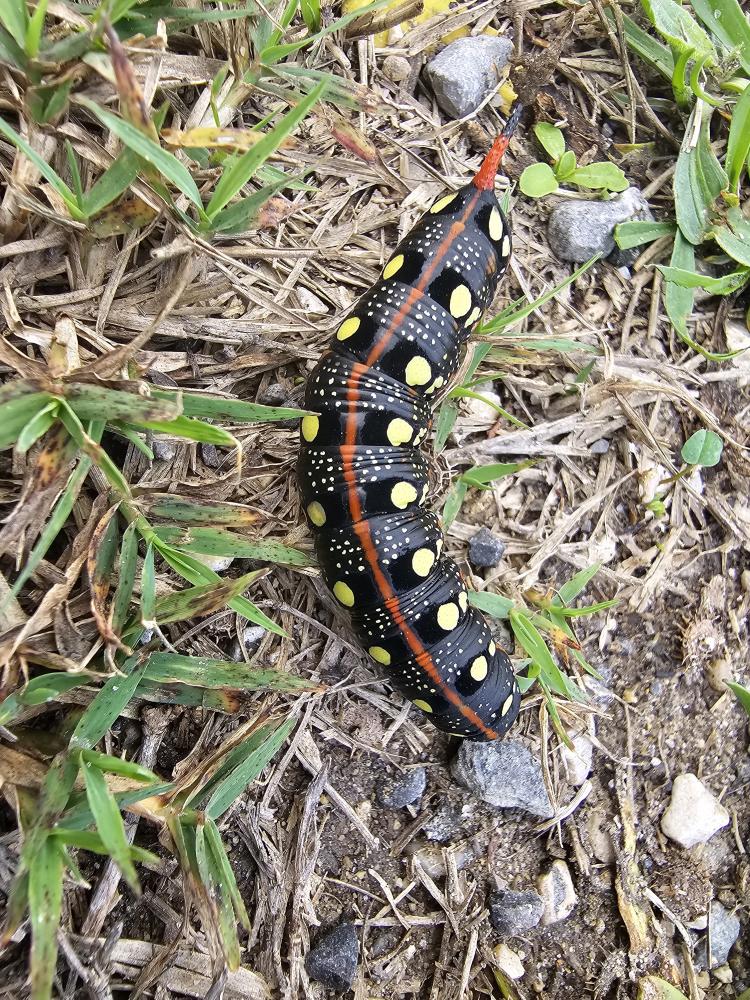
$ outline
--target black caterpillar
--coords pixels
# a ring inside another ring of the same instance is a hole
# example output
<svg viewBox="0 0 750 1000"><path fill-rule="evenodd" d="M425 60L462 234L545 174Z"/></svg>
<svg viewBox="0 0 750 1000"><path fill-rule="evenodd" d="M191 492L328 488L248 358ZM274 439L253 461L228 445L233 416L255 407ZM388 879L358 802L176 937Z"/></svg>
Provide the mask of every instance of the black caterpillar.
<svg viewBox="0 0 750 1000"><path fill-rule="evenodd" d="M423 506L428 495L428 465L420 449L431 423L430 398L453 377L459 366L461 348L493 296L511 255L510 229L494 193L494 177L519 115L514 113L472 182L458 192L438 198L385 265L381 278L337 329L331 346L309 378L304 406L318 415L304 417L298 475L304 508L316 540L316 550L323 577L339 603L350 612L353 629L370 656L387 669L388 679L446 734L487 741L504 735L517 716L521 696L507 655L496 647L484 618L470 606L459 568L442 554L443 538L438 515Z"/></svg>

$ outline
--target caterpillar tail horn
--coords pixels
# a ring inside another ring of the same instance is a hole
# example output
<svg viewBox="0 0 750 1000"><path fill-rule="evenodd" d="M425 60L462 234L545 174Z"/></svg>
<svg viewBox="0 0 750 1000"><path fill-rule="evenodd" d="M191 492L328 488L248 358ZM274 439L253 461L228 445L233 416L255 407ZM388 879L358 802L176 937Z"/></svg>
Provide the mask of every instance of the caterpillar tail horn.
<svg viewBox="0 0 750 1000"><path fill-rule="evenodd" d="M494 142L472 182L478 190L492 190L499 167L510 140L518 125L523 109L523 105L517 103L505 126Z"/></svg>

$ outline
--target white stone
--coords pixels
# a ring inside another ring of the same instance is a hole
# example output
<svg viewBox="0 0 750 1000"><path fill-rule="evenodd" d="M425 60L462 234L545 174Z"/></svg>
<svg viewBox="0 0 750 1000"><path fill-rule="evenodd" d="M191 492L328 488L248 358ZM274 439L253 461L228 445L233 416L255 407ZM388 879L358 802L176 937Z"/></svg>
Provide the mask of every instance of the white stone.
<svg viewBox="0 0 750 1000"><path fill-rule="evenodd" d="M577 896L567 864L561 860L555 860L548 872L537 879L537 889L545 905L545 909L540 923L545 926L559 922L568 917L577 903Z"/></svg>
<svg viewBox="0 0 750 1000"><path fill-rule="evenodd" d="M587 778L591 770L594 746L588 733L580 731L572 735L571 740L573 745L572 749L563 743L561 747L562 759L568 780L574 787L580 787ZM590 719L589 728L593 727L593 718Z"/></svg>
<svg viewBox="0 0 750 1000"><path fill-rule="evenodd" d="M493 951L494 957L499 968L506 976L512 980L517 980L522 978L525 974L525 970L520 958L508 945L503 942L496 947Z"/></svg>
<svg viewBox="0 0 750 1000"><path fill-rule="evenodd" d="M728 824L730 820L729 813L698 778L694 774L686 773L677 776L674 780L670 802L661 820L661 829L665 835L683 847L690 848L698 844L707 842L716 832Z"/></svg>

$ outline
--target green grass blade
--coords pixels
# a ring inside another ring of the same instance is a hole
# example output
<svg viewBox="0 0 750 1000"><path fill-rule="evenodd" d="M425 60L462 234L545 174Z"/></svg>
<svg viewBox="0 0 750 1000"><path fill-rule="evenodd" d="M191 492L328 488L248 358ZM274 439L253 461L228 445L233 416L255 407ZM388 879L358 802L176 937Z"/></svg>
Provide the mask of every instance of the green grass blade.
<svg viewBox="0 0 750 1000"><path fill-rule="evenodd" d="M437 421L434 445L435 452L439 454L444 448L457 419L458 415L458 406L447 398L440 408Z"/></svg>
<svg viewBox="0 0 750 1000"><path fill-rule="evenodd" d="M740 4L735 0L691 0L691 5L696 15L702 20L708 31L722 42L728 50L736 53L746 74L750 75L750 26Z"/></svg>
<svg viewBox="0 0 750 1000"><path fill-rule="evenodd" d="M235 663L203 657L189 656L167 652L151 653L143 680L164 684L183 684L203 688L243 690L249 691L266 690L293 692L308 690L318 690L319 686L302 677L269 668L263 669L252 667L244 663Z"/></svg>
<svg viewBox="0 0 750 1000"><path fill-rule="evenodd" d="M80 96L76 99L93 114L130 149L157 170L164 178L170 182L202 212L202 201L197 186L186 166L171 153L163 148L130 123L119 117L87 98Z"/></svg>
<svg viewBox="0 0 750 1000"><path fill-rule="evenodd" d="M746 713L750 716L750 689L742 685L735 682L726 682L727 685L737 698Z"/></svg>
<svg viewBox="0 0 750 1000"><path fill-rule="evenodd" d="M12 36L22 50L25 46L28 17L27 9L25 0L5 0L0 15L0 20L5 28Z"/></svg>
<svg viewBox="0 0 750 1000"><path fill-rule="evenodd" d="M19 690L6 697L0 705L0 726L6 726L14 720L25 706L35 706L49 703L59 698L61 694L86 684L90 678L82 675L59 673L50 673L35 677Z"/></svg>
<svg viewBox="0 0 750 1000"><path fill-rule="evenodd" d="M112 604L111 617L112 630L119 636L126 622L133 593L137 567L138 541L137 528L135 523L131 523L124 531L121 544L120 552L118 584Z"/></svg>
<svg viewBox="0 0 750 1000"><path fill-rule="evenodd" d="M220 528L199 527L183 528L176 526L158 524L153 527L157 537L169 544L187 552L220 557L234 557L255 559L261 561L293 566L311 566L312 562L305 553L275 541L267 540L255 541Z"/></svg>
<svg viewBox="0 0 750 1000"><path fill-rule="evenodd" d="M493 320L480 326L477 332L481 334L493 334L501 331L508 327L516 324L544 305L573 283L583 274L597 262L601 255L597 254L578 268L567 278L529 303L525 298L519 299L505 307Z"/></svg>
<svg viewBox="0 0 750 1000"><path fill-rule="evenodd" d="M218 426L213 426L198 420L185 416L180 416L170 421L139 421L137 426L146 428L156 432L168 434L189 440L214 444L221 447L240 447L237 439L229 432Z"/></svg>
<svg viewBox="0 0 750 1000"><path fill-rule="evenodd" d="M136 179L138 174L139 160L136 154L131 149L124 149L83 196L82 209L88 218L96 215L122 195Z"/></svg>
<svg viewBox="0 0 750 1000"><path fill-rule="evenodd" d="M309 411L285 407L276 407L239 400L187 392L180 394L163 390L152 389L152 396L157 399L174 400L181 399L184 416L245 422L261 422L291 419L305 416Z"/></svg>
<svg viewBox="0 0 750 1000"><path fill-rule="evenodd" d="M150 629L156 625L155 610L155 590L156 586L155 577L154 548L150 541L147 547L141 574L141 597L140 610L141 622L144 628Z"/></svg>
<svg viewBox="0 0 750 1000"><path fill-rule="evenodd" d="M160 780L155 773L133 761L129 761L122 758L102 753L95 750L90 749L81 751L81 758L84 762L89 763L100 770L119 775L137 781L155 783Z"/></svg>
<svg viewBox="0 0 750 1000"><path fill-rule="evenodd" d="M596 563L577 573L560 588L557 595L553 599L553 604L563 606L569 605L588 585L597 573L601 567L601 563Z"/></svg>
<svg viewBox="0 0 750 1000"><path fill-rule="evenodd" d="M251 928L250 919L243 901L216 824L211 818L207 816L204 828L207 845L209 850L215 861L220 884L229 892L237 918L248 933Z"/></svg>
<svg viewBox="0 0 750 1000"><path fill-rule="evenodd" d="M0 412L2 416L2 422L0 426L0 450L16 443L20 435L34 417L47 408L51 401L51 397L47 393L39 392L32 392L17 398L0 402Z"/></svg>
<svg viewBox="0 0 750 1000"><path fill-rule="evenodd" d="M738 100L732 112L725 161L725 166L729 179L729 189L736 194L742 173L747 163L750 152L750 87L747 87ZM750 56L750 47L747 54Z"/></svg>
<svg viewBox="0 0 750 1000"><path fill-rule="evenodd" d="M31 993L32 1000L50 1000L57 955L57 935L61 914L63 879L63 856L59 846L53 838L47 837L39 850L33 858L29 867L28 899L32 938L30 963Z"/></svg>
<svg viewBox="0 0 750 1000"><path fill-rule="evenodd" d="M98 743L120 715L133 696L145 671L145 663L140 663L141 656L133 655L126 660L120 668L124 676L115 675L110 678L90 704L77 724L70 741L70 749L91 749Z"/></svg>
<svg viewBox="0 0 750 1000"><path fill-rule="evenodd" d="M154 611L154 618L159 625L206 616L226 606L232 599L245 591L265 570L256 570L235 579L221 579L216 582L203 584L170 594L157 600Z"/></svg>
<svg viewBox="0 0 750 1000"><path fill-rule="evenodd" d="M47 162L33 149L25 139L21 136L0 116L0 133L27 156L62 199L70 215L74 220L81 221L85 218L78 206L76 197L74 193Z"/></svg>
<svg viewBox="0 0 750 1000"><path fill-rule="evenodd" d="M121 814L102 772L91 761L84 761L82 766L88 804L94 819L98 833L108 850L111 857L120 869L124 877L136 895L140 895L140 887L134 865L130 857L130 851Z"/></svg>
<svg viewBox="0 0 750 1000"><path fill-rule="evenodd" d="M99 836L93 832L58 826L52 832L51 837L67 847L71 847L106 856L110 853L108 848ZM141 863L147 863L155 864L159 862L158 856L142 848L129 844L129 852L131 860Z"/></svg>
<svg viewBox="0 0 750 1000"><path fill-rule="evenodd" d="M500 595L484 591L481 592L469 591L469 603L480 610L497 618L504 620L508 618L515 605L513 601Z"/></svg>
<svg viewBox="0 0 750 1000"><path fill-rule="evenodd" d="M442 513L443 526L445 531L449 530L460 510L468 491L468 485L459 479L453 486L445 502Z"/></svg>
<svg viewBox="0 0 750 1000"><path fill-rule="evenodd" d="M57 403L52 401L30 419L20 432L16 444L16 450L23 455L44 435L55 422L57 418Z"/></svg>
<svg viewBox="0 0 750 1000"><path fill-rule="evenodd" d="M257 170L307 115L311 109L323 95L326 89L325 83L321 82L293 108L289 111L285 117L253 147L235 161L222 175L206 208L206 215L213 221L233 197L235 197Z"/></svg>

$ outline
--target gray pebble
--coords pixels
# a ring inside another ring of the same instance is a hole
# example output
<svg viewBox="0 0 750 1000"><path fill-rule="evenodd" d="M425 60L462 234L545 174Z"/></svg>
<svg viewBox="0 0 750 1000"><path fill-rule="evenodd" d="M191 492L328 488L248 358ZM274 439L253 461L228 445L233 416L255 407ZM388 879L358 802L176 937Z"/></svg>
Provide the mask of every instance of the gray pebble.
<svg viewBox="0 0 750 1000"><path fill-rule="evenodd" d="M154 439L151 445L155 461L173 461L177 453L177 447L174 443L158 439Z"/></svg>
<svg viewBox="0 0 750 1000"><path fill-rule="evenodd" d="M469 561L474 568L494 568L501 562L505 549L505 544L499 539L486 527L482 527L471 539L469 543L468 553Z"/></svg>
<svg viewBox="0 0 750 1000"><path fill-rule="evenodd" d="M566 201L556 206L550 217L548 225L548 239L550 247L559 259L579 263L585 262L595 254L609 255L616 247L613 232L615 226L645 212L648 206L638 188L632 187L606 201L578 200Z"/></svg>
<svg viewBox="0 0 750 1000"><path fill-rule="evenodd" d="M464 819L464 812L460 806L451 803L447 803L438 809L421 830L428 840L443 843L447 842L459 829Z"/></svg>
<svg viewBox="0 0 750 1000"><path fill-rule="evenodd" d="M280 406L284 404L288 397L289 391L287 387L279 383L272 383L258 394L257 401L263 405L276 406Z"/></svg>
<svg viewBox="0 0 750 1000"><path fill-rule="evenodd" d="M451 43L429 62L425 71L439 105L450 116L455 119L471 114L497 86L499 81L498 74L508 62L513 50L513 42L506 38L480 35L457 39Z"/></svg>
<svg viewBox="0 0 750 1000"><path fill-rule="evenodd" d="M711 946L711 968L716 968L723 965L727 960L730 951L740 935L740 922L736 914L729 911L719 902L713 902L711 906L710 924ZM704 969L708 967L707 946L707 939L705 935L698 944L695 953L695 960L697 967Z"/></svg>
<svg viewBox="0 0 750 1000"><path fill-rule="evenodd" d="M451 765L452 774L457 781L491 805L502 808L519 808L543 818L550 818L554 813L543 779L541 765L524 744L517 740L506 740L496 743L463 742Z"/></svg>
<svg viewBox="0 0 750 1000"><path fill-rule="evenodd" d="M217 469L221 466L222 462L220 454L217 448L214 444L206 443L202 443L200 446L201 457L205 465L211 468Z"/></svg>
<svg viewBox="0 0 750 1000"><path fill-rule="evenodd" d="M555 860L546 874L540 876L537 881L537 887L544 904L544 910L541 921L544 926L560 922L568 917L577 903L578 899L567 864L562 860Z"/></svg>
<svg viewBox="0 0 750 1000"><path fill-rule="evenodd" d="M359 953L359 942L355 928L351 923L343 923L323 936L306 957L305 964L308 975L328 988L340 992L350 989L355 978Z"/></svg>
<svg viewBox="0 0 750 1000"><path fill-rule="evenodd" d="M401 808L418 802L424 793L427 779L425 767L418 767L383 782L378 791L378 797L383 805L390 808Z"/></svg>
<svg viewBox="0 0 750 1000"><path fill-rule="evenodd" d="M408 59L402 56L390 55L384 60L382 68L384 75L393 82L398 83L405 81L409 76L411 72L411 65Z"/></svg>
<svg viewBox="0 0 750 1000"><path fill-rule="evenodd" d="M610 442L606 439L600 439L591 444L589 451L593 454L598 455L602 455L607 453L610 447Z"/></svg>
<svg viewBox="0 0 750 1000"><path fill-rule="evenodd" d="M505 889L493 893L490 898L490 918L493 926L503 938L518 936L538 925L544 911L544 903L538 893L532 890L526 891L516 891Z"/></svg>

